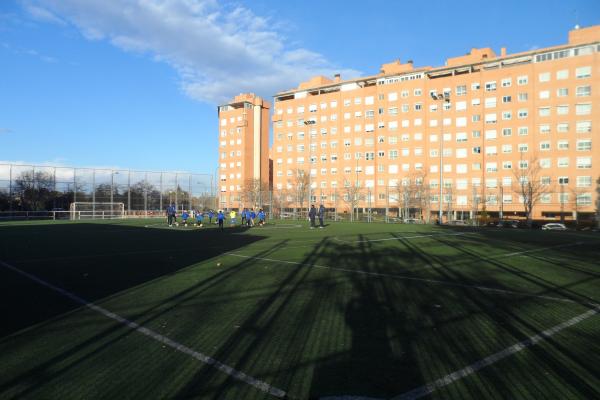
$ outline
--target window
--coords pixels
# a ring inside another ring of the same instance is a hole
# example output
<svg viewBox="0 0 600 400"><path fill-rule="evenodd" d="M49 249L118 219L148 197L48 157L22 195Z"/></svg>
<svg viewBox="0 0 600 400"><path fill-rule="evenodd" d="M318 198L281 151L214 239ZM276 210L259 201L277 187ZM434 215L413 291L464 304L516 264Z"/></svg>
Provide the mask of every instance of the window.
<svg viewBox="0 0 600 400"><path fill-rule="evenodd" d="M557 115L568 115L569 111L569 106L567 105L560 105L558 106L557 107Z"/></svg>
<svg viewBox="0 0 600 400"><path fill-rule="evenodd" d="M497 134L496 130L486 130L485 133L485 139L490 140L496 139L497 135Z"/></svg>
<svg viewBox="0 0 600 400"><path fill-rule="evenodd" d="M550 125L546 124L543 124L539 126L539 132L542 134L549 134L551 131Z"/></svg>
<svg viewBox="0 0 600 400"><path fill-rule="evenodd" d="M503 169L512 169L512 162L510 161L503 161ZM508 178L509 180L511 179L509 178ZM505 177L504 179L506 179ZM510 187L510 184L509 185Z"/></svg>
<svg viewBox="0 0 600 400"><path fill-rule="evenodd" d="M578 86L576 89L576 95L577 97L590 96L591 94L591 86L587 85L589 86Z"/></svg>
<svg viewBox="0 0 600 400"><path fill-rule="evenodd" d="M589 66L586 66L582 67L576 68L576 78L579 79L587 78L591 76L591 67Z"/></svg>
<svg viewBox="0 0 600 400"><path fill-rule="evenodd" d="M416 103L414 106L415 111L419 111L422 110L422 103Z"/></svg>
<svg viewBox="0 0 600 400"><path fill-rule="evenodd" d="M511 153L512 153L512 146L509 144L504 144L506 145L502 145L502 153L506 154Z"/></svg>
<svg viewBox="0 0 600 400"><path fill-rule="evenodd" d="M591 139L585 139L583 140L578 140L577 143L577 151L587 151L591 150L591 143L592 143Z"/></svg>
<svg viewBox="0 0 600 400"><path fill-rule="evenodd" d="M591 193L579 193L577 194L576 195L576 202L578 206L585 205L591 205L592 203L592 197Z"/></svg>
<svg viewBox="0 0 600 400"><path fill-rule="evenodd" d="M568 96L568 88L561 88L557 89L557 97L564 97Z"/></svg>
<svg viewBox="0 0 600 400"><path fill-rule="evenodd" d="M503 87L510 87L512 84L512 79L510 78L504 78L503 80L502 78L501 85Z"/></svg>
<svg viewBox="0 0 600 400"><path fill-rule="evenodd" d="M560 176L559 175L558 180L559 185L568 185L569 183L569 178L564 176Z"/></svg>
<svg viewBox="0 0 600 400"><path fill-rule="evenodd" d="M591 132L592 125L591 121L578 121L576 124L576 132L579 133L586 133Z"/></svg>
<svg viewBox="0 0 600 400"><path fill-rule="evenodd" d="M569 148L569 144L567 140L561 140L560 142L559 140L557 146L559 150L568 150Z"/></svg>
<svg viewBox="0 0 600 400"><path fill-rule="evenodd" d="M471 84L471 90L479 90L480 88L480 84L479 82L475 82Z"/></svg>
<svg viewBox="0 0 600 400"><path fill-rule="evenodd" d="M524 75L526 76L518 76L517 79L517 85L521 86L524 85L528 84L528 76Z"/></svg>
<svg viewBox="0 0 600 400"><path fill-rule="evenodd" d="M492 97L488 98L485 98L484 103L484 107L487 108L492 108L496 107L496 97Z"/></svg>
<svg viewBox="0 0 600 400"><path fill-rule="evenodd" d="M546 169L551 167L551 159L547 158L543 158L545 159L540 159L539 163L540 167Z"/></svg>
<svg viewBox="0 0 600 400"><path fill-rule="evenodd" d="M577 188L578 187L591 187L592 185L592 177L590 176L577 176L576 181Z"/></svg>
<svg viewBox="0 0 600 400"><path fill-rule="evenodd" d="M456 134L456 141L459 142L466 142L467 140L467 133L465 132L460 132Z"/></svg>
<svg viewBox="0 0 600 400"><path fill-rule="evenodd" d="M569 131L569 124L567 123L561 123L557 124L557 132L561 133L565 133Z"/></svg>
<svg viewBox="0 0 600 400"><path fill-rule="evenodd" d="M561 80L568 79L569 75L569 71L567 70L560 70L556 72L556 78L557 80Z"/></svg>
<svg viewBox="0 0 600 400"><path fill-rule="evenodd" d="M542 99L549 99L550 97L550 92L549 90L539 91L539 98Z"/></svg>
<svg viewBox="0 0 600 400"><path fill-rule="evenodd" d="M544 72L546 73L540 73L539 76L539 82L546 82L550 81L550 76L551 76L549 72Z"/></svg>
<svg viewBox="0 0 600 400"><path fill-rule="evenodd" d="M461 85L456 87L456 95L458 96L462 96L467 94L467 89L466 85Z"/></svg>
<svg viewBox="0 0 600 400"><path fill-rule="evenodd" d="M528 161L526 160L520 160L519 163L519 169L527 169L529 165Z"/></svg>
<svg viewBox="0 0 600 400"><path fill-rule="evenodd" d="M481 115L473 115L472 118L472 122L479 122L481 119Z"/></svg>
<svg viewBox="0 0 600 400"><path fill-rule="evenodd" d="M528 134L528 127L519 127L518 130L519 136L527 136Z"/></svg>
<svg viewBox="0 0 600 400"><path fill-rule="evenodd" d="M414 89L413 95L416 96L421 96L422 94L422 89Z"/></svg>
<svg viewBox="0 0 600 400"><path fill-rule="evenodd" d="M512 136L512 128L503 128L502 133L503 136L506 137Z"/></svg>
<svg viewBox="0 0 600 400"><path fill-rule="evenodd" d="M497 86L495 81L491 81L493 82L486 82L485 85L485 91L489 92L494 91L496 91L496 86Z"/></svg>
<svg viewBox="0 0 600 400"><path fill-rule="evenodd" d="M528 144L519 144L518 147L518 151L522 153L527 152L528 150Z"/></svg>
<svg viewBox="0 0 600 400"><path fill-rule="evenodd" d="M557 166L560 168L568 168L569 166L569 158L567 157L559 157L557 161Z"/></svg>
<svg viewBox="0 0 600 400"><path fill-rule="evenodd" d="M397 101L398 97L398 96L397 92L392 92L388 94L388 100L391 101Z"/></svg>
<svg viewBox="0 0 600 400"><path fill-rule="evenodd" d="M551 150L550 149L550 142L541 142L540 145L540 150L545 151Z"/></svg>
<svg viewBox="0 0 600 400"><path fill-rule="evenodd" d="M519 109L518 112L518 118L520 119L524 119L528 117L528 110L526 109Z"/></svg>
<svg viewBox="0 0 600 400"><path fill-rule="evenodd" d="M540 107L538 110L540 118L541 117L546 117L550 116L550 107Z"/></svg>
<svg viewBox="0 0 600 400"><path fill-rule="evenodd" d="M502 114L502 120L511 120L512 118L512 112L510 111L503 111Z"/></svg>
<svg viewBox="0 0 600 400"><path fill-rule="evenodd" d="M587 115L591 114L591 110L592 106L591 103L585 103L583 104L579 103L581 104L576 104L576 115Z"/></svg>
<svg viewBox="0 0 600 400"><path fill-rule="evenodd" d="M512 100L512 96L503 96L502 101L504 103L510 103Z"/></svg>
<svg viewBox="0 0 600 400"><path fill-rule="evenodd" d="M528 93L518 93L518 101L521 102L526 102L528 99Z"/></svg>
<svg viewBox="0 0 600 400"><path fill-rule="evenodd" d="M577 169L587 169L591 168L592 164L592 160L591 157L577 157L576 161L576 165Z"/></svg>
<svg viewBox="0 0 600 400"><path fill-rule="evenodd" d="M485 114L485 123L488 124L493 124L497 123L497 116L495 113Z"/></svg>
<svg viewBox="0 0 600 400"><path fill-rule="evenodd" d="M472 150L473 154L480 154L481 152L481 148L480 146L476 146L475 148L474 146Z"/></svg>

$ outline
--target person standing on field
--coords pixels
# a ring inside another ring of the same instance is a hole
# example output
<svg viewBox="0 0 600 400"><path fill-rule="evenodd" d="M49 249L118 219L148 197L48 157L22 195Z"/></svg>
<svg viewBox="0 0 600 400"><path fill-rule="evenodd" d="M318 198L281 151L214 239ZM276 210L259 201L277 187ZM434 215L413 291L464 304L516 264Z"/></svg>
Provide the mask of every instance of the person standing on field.
<svg viewBox="0 0 600 400"><path fill-rule="evenodd" d="M318 216L320 225L319 227L320 229L324 228L324 227L325 207L321 204L318 211Z"/></svg>
<svg viewBox="0 0 600 400"><path fill-rule="evenodd" d="M175 203L172 203L171 205L167 207L167 213L168 225L171 226L176 220L176 208Z"/></svg>
<svg viewBox="0 0 600 400"><path fill-rule="evenodd" d="M316 225L315 224L315 220L317 212L316 207L315 209L314 203L311 207L308 215L310 220L310 229L315 229Z"/></svg>
<svg viewBox="0 0 600 400"><path fill-rule="evenodd" d="M221 230L225 229L224 228L224 222L225 216L223 212L223 211L220 210L217 215L218 225Z"/></svg>

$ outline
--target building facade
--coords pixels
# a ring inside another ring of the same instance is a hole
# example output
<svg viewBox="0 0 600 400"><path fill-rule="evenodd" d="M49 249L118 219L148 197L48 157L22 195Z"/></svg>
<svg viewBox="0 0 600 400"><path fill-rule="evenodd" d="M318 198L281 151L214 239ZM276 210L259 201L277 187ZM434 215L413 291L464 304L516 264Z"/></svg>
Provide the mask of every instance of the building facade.
<svg viewBox="0 0 600 400"><path fill-rule="evenodd" d="M218 107L219 127L219 208L226 209L237 208L257 202L257 193L268 190L269 182L269 119L270 103L253 94L240 94L229 103Z"/></svg>
<svg viewBox="0 0 600 400"><path fill-rule="evenodd" d="M315 77L296 88L275 94L273 120L273 190L290 202L297 202L303 192L298 189L298 174L308 174L310 189L305 200L337 208L406 209L406 217L417 209L423 219L437 214L440 206L449 219L486 212L499 217L523 216L524 200L532 199L534 218L572 218L576 215L590 217L594 214L600 168L600 124L600 26L570 30L568 44L516 54L506 54L504 47L498 56L491 48L473 49L466 55L448 59L443 67L414 67L412 62L384 64L377 75L348 80Z"/></svg>

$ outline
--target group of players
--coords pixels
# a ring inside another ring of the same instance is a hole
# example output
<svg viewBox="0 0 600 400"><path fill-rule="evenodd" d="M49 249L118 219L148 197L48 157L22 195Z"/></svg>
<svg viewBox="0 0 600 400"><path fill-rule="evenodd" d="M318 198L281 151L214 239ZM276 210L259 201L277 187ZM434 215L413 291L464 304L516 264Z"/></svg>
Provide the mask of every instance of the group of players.
<svg viewBox="0 0 600 400"><path fill-rule="evenodd" d="M209 225L213 223L213 218L220 229L224 229L224 223L226 219L225 211L221 210L217 211L211 210L206 211L194 210L189 211L183 210L181 214L181 225L187 226L189 220L190 226L194 225L202 228L207 217ZM261 208L257 212L253 209L244 208L241 212L241 224L249 227L256 226L264 226L266 222L266 214ZM166 209L167 221L169 227L175 226L179 226L179 222L177 222L177 208L174 202ZM237 212L232 209L229 213L230 226L235 226L237 223Z"/></svg>

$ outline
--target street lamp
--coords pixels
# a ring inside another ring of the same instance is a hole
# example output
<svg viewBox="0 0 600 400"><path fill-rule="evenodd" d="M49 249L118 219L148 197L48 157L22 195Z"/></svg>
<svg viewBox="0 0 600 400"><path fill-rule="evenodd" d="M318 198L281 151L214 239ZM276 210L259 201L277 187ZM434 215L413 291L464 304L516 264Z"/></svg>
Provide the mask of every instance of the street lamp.
<svg viewBox="0 0 600 400"><path fill-rule="evenodd" d="M308 135L309 133L309 164L308 171L309 179L308 198L307 211L310 207L310 204L312 200L312 176L311 172L312 156L312 134L309 127ZM316 120L310 119L303 122L307 126L316 124Z"/></svg>
<svg viewBox="0 0 600 400"><path fill-rule="evenodd" d="M439 101L442 107L441 114L441 135L440 139L439 162L439 197L438 201L439 207L439 212L438 216L440 225L442 223L443 213L442 203L443 193L443 152L444 130L444 106L446 103L450 103L450 94L448 93L437 94L432 91L431 96L434 101Z"/></svg>

